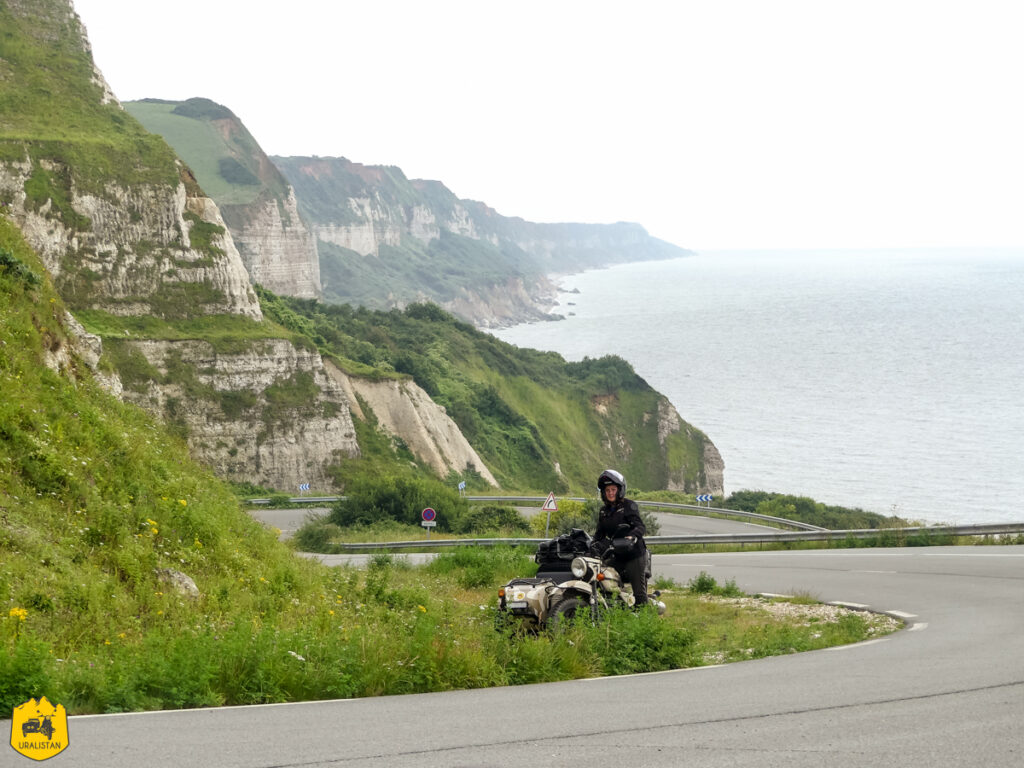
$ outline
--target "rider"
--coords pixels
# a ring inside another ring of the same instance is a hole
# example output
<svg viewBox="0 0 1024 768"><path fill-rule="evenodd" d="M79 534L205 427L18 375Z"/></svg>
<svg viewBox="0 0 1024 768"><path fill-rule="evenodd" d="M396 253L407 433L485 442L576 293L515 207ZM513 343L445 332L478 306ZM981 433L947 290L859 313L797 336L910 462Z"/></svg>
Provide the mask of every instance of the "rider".
<svg viewBox="0 0 1024 768"><path fill-rule="evenodd" d="M598 477L598 488L603 504L600 511L594 539L596 544L606 549L614 538L623 538L632 543L632 552L616 555L613 565L632 586L637 606L647 603L646 566L646 546L644 540L646 529L635 501L625 498L626 482L622 474L615 470L607 469ZM618 529L623 525L628 526L630 530L624 536Z"/></svg>

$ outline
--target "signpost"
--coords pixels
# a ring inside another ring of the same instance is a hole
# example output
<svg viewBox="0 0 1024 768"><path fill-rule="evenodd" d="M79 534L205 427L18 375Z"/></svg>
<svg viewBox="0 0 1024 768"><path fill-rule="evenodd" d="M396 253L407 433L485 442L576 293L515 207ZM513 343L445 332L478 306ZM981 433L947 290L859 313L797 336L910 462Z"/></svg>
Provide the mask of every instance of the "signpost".
<svg viewBox="0 0 1024 768"><path fill-rule="evenodd" d="M545 533L545 539L549 534L551 511L557 511L557 504L553 492L550 492L541 509L548 512Z"/></svg>
<svg viewBox="0 0 1024 768"><path fill-rule="evenodd" d="M436 520L436 513L434 509L427 507L422 512L422 518L421 525L426 528L427 536L428 541L430 538L430 530L437 525Z"/></svg>
<svg viewBox="0 0 1024 768"><path fill-rule="evenodd" d="M706 502L710 508L710 503L713 499L713 496L709 494L696 495L696 499L697 503Z"/></svg>

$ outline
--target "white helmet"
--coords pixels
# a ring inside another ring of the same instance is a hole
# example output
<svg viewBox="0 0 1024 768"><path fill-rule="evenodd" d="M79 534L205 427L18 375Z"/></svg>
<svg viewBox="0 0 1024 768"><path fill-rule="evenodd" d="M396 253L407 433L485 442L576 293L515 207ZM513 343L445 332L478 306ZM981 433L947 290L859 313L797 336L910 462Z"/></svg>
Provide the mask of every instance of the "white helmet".
<svg viewBox="0 0 1024 768"><path fill-rule="evenodd" d="M612 469L607 469L598 477L597 485L602 501L604 498L604 488L609 485L614 485L618 486L618 498L624 498L626 491L626 483L625 479L621 473Z"/></svg>

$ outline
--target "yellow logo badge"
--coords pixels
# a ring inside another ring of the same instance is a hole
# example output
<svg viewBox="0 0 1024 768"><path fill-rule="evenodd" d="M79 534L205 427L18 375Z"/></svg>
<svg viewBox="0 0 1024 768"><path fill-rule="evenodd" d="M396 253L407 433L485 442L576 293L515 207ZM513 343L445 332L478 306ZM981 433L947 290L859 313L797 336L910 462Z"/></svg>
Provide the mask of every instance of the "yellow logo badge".
<svg viewBox="0 0 1024 768"><path fill-rule="evenodd" d="M56 755L67 747L69 742L66 709L61 705L53 705L43 696L37 701L32 699L13 709L10 744L20 754L40 762Z"/></svg>

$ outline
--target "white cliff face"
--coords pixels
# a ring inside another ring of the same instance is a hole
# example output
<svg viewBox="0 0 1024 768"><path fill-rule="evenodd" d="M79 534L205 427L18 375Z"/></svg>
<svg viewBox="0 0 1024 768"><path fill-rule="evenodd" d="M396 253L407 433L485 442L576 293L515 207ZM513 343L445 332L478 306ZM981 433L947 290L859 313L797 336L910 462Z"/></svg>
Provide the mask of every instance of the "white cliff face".
<svg viewBox="0 0 1024 768"><path fill-rule="evenodd" d="M697 487L690 487L686 482L685 467L680 467L669 478L668 489L694 493L709 493L719 496L724 495L724 462L718 450L704 435L702 441L702 465L698 473L699 478ZM680 431L685 427L688 439L694 438L694 431L685 424L674 407L667 398L661 397L658 403L658 442L664 448L669 435Z"/></svg>
<svg viewBox="0 0 1024 768"><path fill-rule="evenodd" d="M521 278L513 278L503 285L480 289L476 291L462 289L456 298L443 304L446 310L459 317L470 318L478 328L494 328L507 326L512 322L524 322L552 319L548 312L556 303L557 287L546 277L541 277L527 285Z"/></svg>
<svg viewBox="0 0 1024 768"><path fill-rule="evenodd" d="M468 468L476 471L491 485L497 487L498 483L479 456L462 434L458 427L442 408L432 401L425 391L412 381L373 381L349 377L353 392L358 394L373 412L382 428L387 432L402 439L417 458L427 464L443 477L450 471L463 472Z"/></svg>
<svg viewBox="0 0 1024 768"><path fill-rule="evenodd" d="M367 198L348 198L347 203L354 221L350 223L334 223L314 225L314 235L324 241L356 252L363 256L378 255L380 245L400 245L405 222L396 218L388 208L375 199Z"/></svg>
<svg viewBox="0 0 1024 768"><path fill-rule="evenodd" d="M77 216L86 218L89 225L72 228L56 215L53 200L47 200L36 210L28 201L24 185L35 170L30 160L0 164L0 191L12 199L11 215L42 259L64 297L74 306L100 309L119 315L164 315L169 308L192 315L211 314L241 314L259 321L263 316L239 254L214 202L208 198L188 197L183 182L174 187L148 185L129 189L109 184L102 196L77 192L73 186L69 205ZM204 223L207 230L201 244L196 244L193 230ZM46 162L40 164L42 171L56 173L62 170Z"/></svg>
<svg viewBox="0 0 1024 768"><path fill-rule="evenodd" d="M401 229L397 227L380 226L373 223L362 223L364 224L314 226L314 232L317 238L324 241L356 252L364 256L377 256L380 245L398 245L401 241Z"/></svg>
<svg viewBox="0 0 1024 768"><path fill-rule="evenodd" d="M142 354L167 383L127 381L123 399L134 402L185 433L193 457L216 468L220 476L289 491L308 481L315 488L330 488L333 482L327 467L341 459L360 455L346 393L325 368L319 353L297 348L287 340L255 341L252 349L239 353L220 353L205 341L121 341Z"/></svg>
<svg viewBox="0 0 1024 768"><path fill-rule="evenodd" d="M254 213L250 213L245 224L231 227L232 234L242 260L252 281L278 294L303 298L319 298L322 294L318 257L314 238L300 218L294 191L290 186L288 198L280 204L274 199L265 200Z"/></svg>
<svg viewBox="0 0 1024 768"><path fill-rule="evenodd" d="M414 237L427 244L432 240L440 237L440 228L433 212L426 205L415 205L412 209L408 222L409 233Z"/></svg>
<svg viewBox="0 0 1024 768"><path fill-rule="evenodd" d="M471 216L467 210L461 205L456 205L453 209L448 219L445 224L445 229L456 234L475 239L481 239Z"/></svg>

